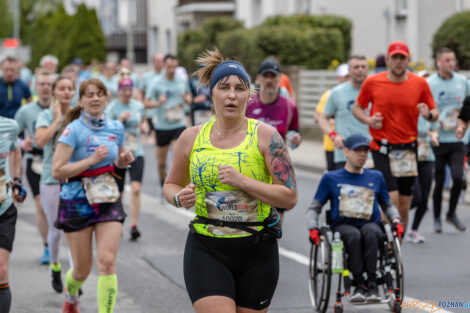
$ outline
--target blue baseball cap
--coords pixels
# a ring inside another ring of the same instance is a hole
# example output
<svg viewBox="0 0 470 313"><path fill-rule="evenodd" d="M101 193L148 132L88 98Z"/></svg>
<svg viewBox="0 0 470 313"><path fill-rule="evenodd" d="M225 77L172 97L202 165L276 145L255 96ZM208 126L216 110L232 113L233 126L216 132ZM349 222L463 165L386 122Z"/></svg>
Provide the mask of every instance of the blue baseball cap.
<svg viewBox="0 0 470 313"><path fill-rule="evenodd" d="M368 147L369 149L369 142L367 138L363 135L358 133L354 134L353 134L346 138L344 142L344 146L349 149L355 150L361 147Z"/></svg>

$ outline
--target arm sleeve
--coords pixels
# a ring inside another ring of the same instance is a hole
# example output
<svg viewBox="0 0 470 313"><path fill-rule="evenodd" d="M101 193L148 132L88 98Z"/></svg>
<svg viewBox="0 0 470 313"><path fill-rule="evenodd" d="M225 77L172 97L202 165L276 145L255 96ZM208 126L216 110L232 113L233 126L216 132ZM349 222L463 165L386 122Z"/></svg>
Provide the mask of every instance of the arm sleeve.
<svg viewBox="0 0 470 313"><path fill-rule="evenodd" d="M328 181L328 174L325 174L322 178L320 182L316 193L310 205L307 210L306 216L307 220L308 228L311 229L318 227L318 219L321 213L322 208L329 198Z"/></svg>
<svg viewBox="0 0 470 313"><path fill-rule="evenodd" d="M395 205L391 202L383 175L379 172L379 181L380 179L379 188L379 197L378 201L380 206L387 217L390 221L391 221L396 218L400 218L400 216L398 210Z"/></svg>
<svg viewBox="0 0 470 313"><path fill-rule="evenodd" d="M368 79L366 79L363 84L360 91L358 96L356 100L364 109L368 108L369 104L372 100L372 96L370 90L370 80Z"/></svg>
<svg viewBox="0 0 470 313"><path fill-rule="evenodd" d="M314 199L308 208L306 213L307 225L308 229L314 229L319 227L318 221L321 214L322 208L324 204L323 204L319 202Z"/></svg>

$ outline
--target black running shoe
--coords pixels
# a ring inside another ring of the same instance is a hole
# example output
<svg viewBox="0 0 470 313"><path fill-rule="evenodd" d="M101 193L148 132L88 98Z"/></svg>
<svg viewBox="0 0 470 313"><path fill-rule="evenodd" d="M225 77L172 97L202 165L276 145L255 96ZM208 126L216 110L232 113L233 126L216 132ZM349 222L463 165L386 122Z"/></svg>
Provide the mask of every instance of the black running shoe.
<svg viewBox="0 0 470 313"><path fill-rule="evenodd" d="M358 286L360 287L356 287L354 292L350 297L350 299L349 299L351 303L361 303L365 301L366 300L365 293L366 295L365 286L363 285Z"/></svg>
<svg viewBox="0 0 470 313"><path fill-rule="evenodd" d="M455 214L452 216L447 216L446 221L451 224L458 230L462 232L466 230L465 224L464 226L456 215Z"/></svg>
<svg viewBox="0 0 470 313"><path fill-rule="evenodd" d="M141 235L140 231L137 228L137 226L133 226L130 230L130 240L132 241L136 241Z"/></svg>
<svg viewBox="0 0 470 313"><path fill-rule="evenodd" d="M51 269L52 283L52 288L58 293L62 293L63 289L63 285L61 277L61 271L56 272Z"/></svg>
<svg viewBox="0 0 470 313"><path fill-rule="evenodd" d="M368 290L366 296L366 298L367 302L372 303L376 303L381 301L381 298L379 293L378 288L376 283L370 283L367 288Z"/></svg>

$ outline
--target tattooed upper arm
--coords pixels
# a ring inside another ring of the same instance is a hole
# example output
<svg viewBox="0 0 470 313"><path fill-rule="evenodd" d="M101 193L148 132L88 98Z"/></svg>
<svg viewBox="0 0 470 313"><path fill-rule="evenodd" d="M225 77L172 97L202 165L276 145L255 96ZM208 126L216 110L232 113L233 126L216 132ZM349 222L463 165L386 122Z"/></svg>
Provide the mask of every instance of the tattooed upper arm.
<svg viewBox="0 0 470 313"><path fill-rule="evenodd" d="M278 180L284 185L292 189L296 192L296 181L294 169L284 141L280 135L276 130L271 137L268 148L268 153L270 157L269 163L271 172L274 176Z"/></svg>

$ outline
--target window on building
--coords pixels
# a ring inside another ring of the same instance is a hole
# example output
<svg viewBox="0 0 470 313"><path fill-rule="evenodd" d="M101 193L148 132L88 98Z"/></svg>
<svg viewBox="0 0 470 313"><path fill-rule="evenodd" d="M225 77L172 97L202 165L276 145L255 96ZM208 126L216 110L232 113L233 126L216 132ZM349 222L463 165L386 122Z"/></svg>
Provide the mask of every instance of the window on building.
<svg viewBox="0 0 470 313"><path fill-rule="evenodd" d="M397 2L397 11L396 15L397 19L406 19L406 18L408 14L408 0L396 0Z"/></svg>
<svg viewBox="0 0 470 313"><path fill-rule="evenodd" d="M262 22L261 9L261 0L252 0L252 18L251 16L252 23L250 24L254 25L257 25L261 23Z"/></svg>

